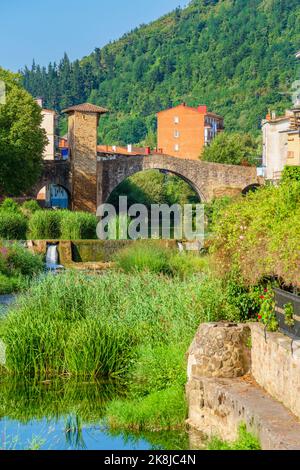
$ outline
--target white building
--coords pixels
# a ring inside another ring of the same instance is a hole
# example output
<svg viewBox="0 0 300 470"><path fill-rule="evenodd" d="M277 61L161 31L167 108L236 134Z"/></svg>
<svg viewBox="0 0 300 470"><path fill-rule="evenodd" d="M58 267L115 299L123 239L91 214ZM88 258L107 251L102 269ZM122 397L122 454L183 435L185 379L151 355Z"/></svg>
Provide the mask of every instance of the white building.
<svg viewBox="0 0 300 470"><path fill-rule="evenodd" d="M48 143L45 148L43 156L45 160L55 160L56 144L56 138L55 133L57 121L57 115L55 111L48 109L43 108L43 101L41 98L37 98L36 101L42 109L42 116L43 118L41 126L46 132Z"/></svg>
<svg viewBox="0 0 300 470"><path fill-rule="evenodd" d="M265 169L265 175L266 179L273 180L279 179L284 168L287 163L288 153L288 132L290 128L290 119L293 115L292 111L286 111L285 116L276 117L275 113L272 113L272 116L268 115L265 120L262 121L263 145L263 166Z"/></svg>

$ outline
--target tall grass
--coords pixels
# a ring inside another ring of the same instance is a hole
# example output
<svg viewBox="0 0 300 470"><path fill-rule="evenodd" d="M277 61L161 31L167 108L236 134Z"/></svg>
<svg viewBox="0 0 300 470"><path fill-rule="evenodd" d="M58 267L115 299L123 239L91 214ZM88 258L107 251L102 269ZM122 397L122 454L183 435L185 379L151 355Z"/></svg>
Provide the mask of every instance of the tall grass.
<svg viewBox="0 0 300 470"><path fill-rule="evenodd" d="M184 278L206 270L207 262L205 258L200 256L196 253L190 252L186 252L180 253L175 249L166 248L155 241L148 240L146 241L140 240L120 251L116 254L115 259L116 265L125 272L141 272L146 271L158 274L162 273L177 277Z"/></svg>
<svg viewBox="0 0 300 470"><path fill-rule="evenodd" d="M108 406L107 415L108 413L108 421L111 428L116 428L129 429L143 431L151 431L175 429L183 426L187 411L187 406L185 400L183 387L177 385L174 385L161 391L155 391L148 395L142 399L137 398L129 401L119 400L113 400Z"/></svg>
<svg viewBox="0 0 300 470"><path fill-rule="evenodd" d="M192 337L200 320L200 306L197 299L198 281L181 282L146 273L139 276L116 273L109 273L100 277L88 277L74 273L66 273L59 276L50 276L32 287L27 294L20 298L19 307L9 313L5 321L3 338L7 346L7 368L11 373L44 376L50 376L58 374L67 374L100 376L123 375L132 366L138 346L142 344L164 344L189 341Z"/></svg>
<svg viewBox="0 0 300 470"><path fill-rule="evenodd" d="M29 221L29 238L34 239L59 239L61 234L60 223L60 218L61 216L59 211L45 210L41 210L33 213Z"/></svg>
<svg viewBox="0 0 300 470"><path fill-rule="evenodd" d="M28 223L26 217L20 213L9 210L3 210L2 211L0 207L0 238L8 240L26 240L26 236Z"/></svg>
<svg viewBox="0 0 300 470"><path fill-rule="evenodd" d="M98 220L96 216L92 214L84 212L79 212L61 211L60 228L61 231L60 238L64 240L97 239L96 229Z"/></svg>

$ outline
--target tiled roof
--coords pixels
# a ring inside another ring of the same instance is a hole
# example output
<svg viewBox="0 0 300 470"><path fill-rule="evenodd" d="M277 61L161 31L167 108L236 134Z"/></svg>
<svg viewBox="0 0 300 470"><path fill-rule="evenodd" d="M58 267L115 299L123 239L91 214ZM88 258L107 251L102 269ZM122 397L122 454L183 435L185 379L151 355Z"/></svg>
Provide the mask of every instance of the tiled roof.
<svg viewBox="0 0 300 470"><path fill-rule="evenodd" d="M84 103L82 104L76 105L68 108L62 111L64 113L69 113L77 111L80 112L93 113L104 114L108 112L108 110L102 107L97 106L89 103Z"/></svg>

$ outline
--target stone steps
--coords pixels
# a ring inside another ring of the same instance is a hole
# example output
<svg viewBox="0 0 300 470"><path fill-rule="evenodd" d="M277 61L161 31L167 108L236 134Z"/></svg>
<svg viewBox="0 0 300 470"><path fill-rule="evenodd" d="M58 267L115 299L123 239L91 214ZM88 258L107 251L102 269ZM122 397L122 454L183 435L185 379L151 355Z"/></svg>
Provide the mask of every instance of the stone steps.
<svg viewBox="0 0 300 470"><path fill-rule="evenodd" d="M248 430L258 437L263 450L300 450L300 422L290 411L264 391L261 387L257 385L250 375L244 377L227 379L221 378L191 377L187 386L187 394L189 402L189 416L188 425L210 436L217 436L228 441L236 440L237 435L238 423L245 423Z"/></svg>

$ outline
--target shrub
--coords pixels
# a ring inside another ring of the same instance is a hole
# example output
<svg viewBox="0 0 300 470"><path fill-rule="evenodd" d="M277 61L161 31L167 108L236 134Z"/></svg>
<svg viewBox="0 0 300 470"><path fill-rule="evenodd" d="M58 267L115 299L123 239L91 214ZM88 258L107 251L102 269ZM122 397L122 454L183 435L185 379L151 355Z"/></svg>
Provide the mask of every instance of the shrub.
<svg viewBox="0 0 300 470"><path fill-rule="evenodd" d="M285 166L285 167L282 174L282 179L283 183L291 181L300 181L300 166Z"/></svg>
<svg viewBox="0 0 300 470"><path fill-rule="evenodd" d="M0 210L0 238L8 240L26 240L27 224L27 220L22 214L12 211L8 211Z"/></svg>
<svg viewBox="0 0 300 470"><path fill-rule="evenodd" d="M11 198L7 198L6 197L0 206L0 210L2 211L18 213L20 212L20 206Z"/></svg>
<svg viewBox="0 0 300 470"><path fill-rule="evenodd" d="M25 276L32 277L40 272L44 269L44 263L41 255L33 254L28 250L19 245L15 244L9 248L7 258L7 264L11 272L17 275L21 275Z"/></svg>
<svg viewBox="0 0 300 470"><path fill-rule="evenodd" d="M61 238L64 240L97 239L96 229L98 221L96 216L92 214L84 212L80 212L60 211L61 234Z"/></svg>
<svg viewBox="0 0 300 470"><path fill-rule="evenodd" d="M45 210L41 210L34 212L29 221L29 235L31 239L59 239L61 234L60 223L61 218L61 214L59 211Z"/></svg>
<svg viewBox="0 0 300 470"><path fill-rule="evenodd" d="M300 254L299 250L300 210L300 182L296 181L282 182L279 187L271 186L266 186L253 193L230 204L221 215L215 226L215 232L212 249L216 266L220 274L225 277L233 270L239 273L242 283L254 285L264 278L275 276L280 277L287 284L294 283L300 286Z"/></svg>
<svg viewBox="0 0 300 470"><path fill-rule="evenodd" d="M23 287L24 287L24 283L20 277L9 277L1 273L0 274L0 295L5 295L10 294L19 290Z"/></svg>
<svg viewBox="0 0 300 470"><path fill-rule="evenodd" d="M42 210L40 206L36 200L28 200L23 203L21 207L21 211L24 212L22 213L28 217L29 217L34 213L37 211Z"/></svg>

